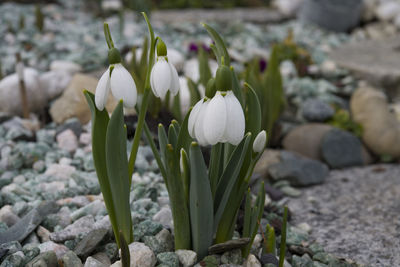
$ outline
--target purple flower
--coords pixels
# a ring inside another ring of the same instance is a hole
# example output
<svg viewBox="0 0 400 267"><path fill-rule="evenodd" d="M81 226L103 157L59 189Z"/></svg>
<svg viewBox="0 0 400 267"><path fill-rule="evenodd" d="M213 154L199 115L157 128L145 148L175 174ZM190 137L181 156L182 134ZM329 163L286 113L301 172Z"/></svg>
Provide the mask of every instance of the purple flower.
<svg viewBox="0 0 400 267"><path fill-rule="evenodd" d="M267 67L267 62L264 58L260 58L259 61L259 67L261 72L265 72L264 71Z"/></svg>

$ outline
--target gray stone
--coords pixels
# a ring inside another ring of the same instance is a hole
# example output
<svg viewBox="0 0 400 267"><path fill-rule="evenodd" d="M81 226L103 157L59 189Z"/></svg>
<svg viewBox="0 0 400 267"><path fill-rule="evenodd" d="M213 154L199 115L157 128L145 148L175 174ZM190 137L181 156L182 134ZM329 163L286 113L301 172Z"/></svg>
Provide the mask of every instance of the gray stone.
<svg viewBox="0 0 400 267"><path fill-rule="evenodd" d="M0 247L0 251L1 251L5 250L7 255L10 255L14 253L22 250L22 248L21 244L17 241L9 241L11 242L1 244Z"/></svg>
<svg viewBox="0 0 400 267"><path fill-rule="evenodd" d="M152 250L148 247L142 243L138 242L134 242L129 245L131 267L153 267L156 263L156 258Z"/></svg>
<svg viewBox="0 0 400 267"><path fill-rule="evenodd" d="M175 251L175 255L176 253L178 257L180 262L183 266L184 267L188 267L192 266L196 263L197 259L197 253L191 250L186 250L180 249Z"/></svg>
<svg viewBox="0 0 400 267"><path fill-rule="evenodd" d="M81 257L85 257L89 255L98 245L103 239L109 230L101 228L100 229L96 229L91 231L85 235L83 239L76 245L74 251L77 255Z"/></svg>
<svg viewBox="0 0 400 267"><path fill-rule="evenodd" d="M111 265L111 262L108 256L105 252L97 252L97 253L92 255L91 257L92 257L106 265L109 266Z"/></svg>
<svg viewBox="0 0 400 267"><path fill-rule="evenodd" d="M41 253L32 260L31 261L27 263L26 267L36 267L41 266L45 267L46 266L58 266L57 257L54 251L46 251L48 252Z"/></svg>
<svg viewBox="0 0 400 267"><path fill-rule="evenodd" d="M296 199L289 199L288 205L292 215L291 223L295 225L302 222L307 222L312 228L310 235L310 240L315 240L329 253L341 258L350 258L357 261L357 263L369 265L374 262L381 266L400 266L400 256L397 249L400 245L400 241L397 236L400 225L398 218L398 197L400 193L400 165L375 165L367 167L358 167L342 170L333 170L323 185L305 188L301 197ZM317 254L324 250L312 243L309 247Z"/></svg>
<svg viewBox="0 0 400 267"><path fill-rule="evenodd" d="M236 250L232 250L224 252L221 257L221 263L224 264L238 264L238 265L242 264L243 260L242 258L242 254L240 249L234 249Z"/></svg>
<svg viewBox="0 0 400 267"><path fill-rule="evenodd" d="M51 233L50 238L52 241L59 242L65 242L63 241L74 239L80 234L86 233L94 229L94 225L95 223L94 219L92 215L88 215L86 216L81 218L76 221L72 224L68 226L64 229L56 232Z"/></svg>
<svg viewBox="0 0 400 267"><path fill-rule="evenodd" d="M163 264L167 266L174 267L179 267L179 259L177 255L173 252L162 252L164 253L159 253L157 256L157 260L159 264Z"/></svg>
<svg viewBox="0 0 400 267"><path fill-rule="evenodd" d="M261 255L260 260L260 261L263 266L269 264L271 264L275 266L278 266L279 261L277 257L276 256L272 254L267 254L265 253Z"/></svg>
<svg viewBox="0 0 400 267"><path fill-rule="evenodd" d="M250 238L238 238L240 239L235 239L227 241L226 242L213 245L208 249L209 254L219 254L228 251L237 249L242 248L247 245L250 242Z"/></svg>
<svg viewBox="0 0 400 267"><path fill-rule="evenodd" d="M18 253L14 253L14 254L7 256L0 265L0 267L7 267L22 266L24 259L23 254L21 255Z"/></svg>
<svg viewBox="0 0 400 267"><path fill-rule="evenodd" d="M152 219L154 220L152 221L158 222L167 228L173 229L173 225L172 214L171 210L169 206L164 206L155 214L154 215Z"/></svg>
<svg viewBox="0 0 400 267"><path fill-rule="evenodd" d="M40 249L35 245L25 245L23 249L23 252L25 256L24 262L25 264L29 262L33 259L40 254Z"/></svg>
<svg viewBox="0 0 400 267"><path fill-rule="evenodd" d="M90 214L94 216L94 217L100 214L104 214L106 213L106 209L103 201L102 201L98 199L89 204L71 213L71 218L73 222L81 217L82 217Z"/></svg>
<svg viewBox="0 0 400 267"><path fill-rule="evenodd" d="M312 259L306 254L305 253L302 257L296 256L298 255L293 255L292 260L292 266L295 267L314 267L314 265Z"/></svg>
<svg viewBox="0 0 400 267"><path fill-rule="evenodd" d="M73 252L72 251L68 251L61 259L64 267L82 267L83 265L81 261L77 255Z"/></svg>
<svg viewBox="0 0 400 267"><path fill-rule="evenodd" d="M0 210L0 221L6 223L9 227L13 225L18 221L21 219L12 211L12 206L8 205L4 205Z"/></svg>
<svg viewBox="0 0 400 267"><path fill-rule="evenodd" d="M324 164L318 161L309 159L289 152L283 151L281 154L282 162L275 164L271 165L269 169L269 174L273 179L278 180L288 180L292 186L306 186L323 183L327 176L329 172L328 167Z"/></svg>
<svg viewBox="0 0 400 267"><path fill-rule="evenodd" d="M136 225L138 226L134 227L134 234L135 240L140 240L145 236L153 236L155 235L162 230L162 225L158 223L154 222L150 220L146 220Z"/></svg>
<svg viewBox="0 0 400 267"><path fill-rule="evenodd" d="M322 156L327 164L332 168L341 168L355 166L359 165L363 165L362 150L362 145L359 139L355 136L349 132L338 129L334 129L330 131L323 137L321 145L321 152Z"/></svg>
<svg viewBox="0 0 400 267"><path fill-rule="evenodd" d="M43 243L42 243L38 246L41 252L41 253L49 251L52 251L56 253L57 259L61 259L68 250L69 252L69 250L66 246L62 244L58 244L52 241L48 241Z"/></svg>
<svg viewBox="0 0 400 267"><path fill-rule="evenodd" d="M321 100L317 99L308 99L303 103L302 108L302 114L305 119L310 122L323 122L329 120L333 116L335 111L334 110L330 105Z"/></svg>
<svg viewBox="0 0 400 267"><path fill-rule="evenodd" d="M260 263L255 255L251 254L250 254L246 260L243 266L246 267L261 267L261 263Z"/></svg>
<svg viewBox="0 0 400 267"><path fill-rule="evenodd" d="M38 207L33 209L26 215L10 228L6 231L0 234L0 244L8 242L15 240L20 241L24 240L43 220L48 214L54 213L58 211L58 206L53 202L42 202Z"/></svg>
<svg viewBox="0 0 400 267"><path fill-rule="evenodd" d="M352 71L358 77L368 81L378 87L386 88L388 95L392 98L397 100L400 96L400 62L400 53L398 53L398 48L400 41L399 36L385 40L367 41L346 44L331 53L332 59L339 65Z"/></svg>
<svg viewBox="0 0 400 267"><path fill-rule="evenodd" d="M86 260L84 267L107 267L107 265L101 262L93 257L88 257Z"/></svg>

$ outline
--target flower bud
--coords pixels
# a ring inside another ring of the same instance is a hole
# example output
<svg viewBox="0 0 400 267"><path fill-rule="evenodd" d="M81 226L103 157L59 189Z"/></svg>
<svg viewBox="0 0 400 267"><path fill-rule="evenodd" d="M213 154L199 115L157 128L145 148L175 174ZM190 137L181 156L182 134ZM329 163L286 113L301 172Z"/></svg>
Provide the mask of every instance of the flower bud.
<svg viewBox="0 0 400 267"><path fill-rule="evenodd" d="M167 56L167 48L165 44L161 39L162 38L158 38L157 47L157 56L159 57L163 56Z"/></svg>
<svg viewBox="0 0 400 267"><path fill-rule="evenodd" d="M108 57L109 63L110 65L115 64L121 63L121 56L119 50L115 48L110 48L112 49L109 49L108 53Z"/></svg>
<svg viewBox="0 0 400 267"><path fill-rule="evenodd" d="M220 91L228 91L232 89L232 74L230 68L224 65L220 65L217 70L216 75L216 89Z"/></svg>
<svg viewBox="0 0 400 267"><path fill-rule="evenodd" d="M213 98L216 92L216 89L215 80L216 79L212 78L207 82L205 93L206 96L211 99L212 98Z"/></svg>
<svg viewBox="0 0 400 267"><path fill-rule="evenodd" d="M267 138L265 129L264 131L259 132L255 139L253 143L253 150L255 153L259 153L263 151L266 145Z"/></svg>

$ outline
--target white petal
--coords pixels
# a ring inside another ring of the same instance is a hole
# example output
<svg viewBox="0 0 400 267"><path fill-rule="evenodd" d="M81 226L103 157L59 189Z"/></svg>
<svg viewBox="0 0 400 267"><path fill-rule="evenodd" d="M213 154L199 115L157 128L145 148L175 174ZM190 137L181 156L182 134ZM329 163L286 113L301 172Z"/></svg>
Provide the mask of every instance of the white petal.
<svg viewBox="0 0 400 267"><path fill-rule="evenodd" d="M178 92L180 89L179 77L176 69L173 64L172 65L169 61L168 65L169 64L171 72L171 82L169 90L170 90L172 95L175 96Z"/></svg>
<svg viewBox="0 0 400 267"><path fill-rule="evenodd" d="M218 90L214 97L211 99L205 114L204 121L204 132L206 140L212 145L222 141L223 136L225 131L225 127L227 122L227 110L224 98Z"/></svg>
<svg viewBox="0 0 400 267"><path fill-rule="evenodd" d="M160 97L159 93L155 90L154 80L155 78L154 73L153 75L155 69L153 65L152 71L151 69L150 79L150 83L152 91L155 96L159 98ZM157 64L156 62L155 66Z"/></svg>
<svg viewBox="0 0 400 267"><path fill-rule="evenodd" d="M203 99L201 99L201 100L197 102L191 111L189 116L188 123L188 129L189 135L193 138L195 138L194 132L194 128L196 121L198 117L199 112L203 103Z"/></svg>
<svg viewBox="0 0 400 267"><path fill-rule="evenodd" d="M167 92L170 87L171 81L171 72L170 67L168 63L163 57L160 57L156 63L154 65L151 73L152 87L153 92L157 92L154 94L157 95L161 98L164 99Z"/></svg>
<svg viewBox="0 0 400 267"><path fill-rule="evenodd" d="M103 73L97 85L95 93L95 102L97 109L102 110L103 110L107 102L107 98L109 94L110 88L110 82L109 69Z"/></svg>
<svg viewBox="0 0 400 267"><path fill-rule="evenodd" d="M137 98L137 91L135 83L130 73L120 64L115 64L114 69L111 74L111 90L114 97L119 100L122 99L125 108L134 108L136 104Z"/></svg>
<svg viewBox="0 0 400 267"><path fill-rule="evenodd" d="M205 129L204 127L205 115L207 112L210 102L209 100L204 102L203 103L199 112L198 117L195 123L194 132L194 134L199 144L203 146L209 145L209 143L205 137Z"/></svg>
<svg viewBox="0 0 400 267"><path fill-rule="evenodd" d="M260 132L259 132L255 139L254 138L253 147L253 151L257 153L259 153L263 151L266 145L266 131L264 130Z"/></svg>
<svg viewBox="0 0 400 267"><path fill-rule="evenodd" d="M243 110L240 103L233 93L232 91L228 91L227 95L225 97L226 106L227 114L227 120L226 127L224 135L227 141L233 145L238 145L243 138L245 130L245 119Z"/></svg>

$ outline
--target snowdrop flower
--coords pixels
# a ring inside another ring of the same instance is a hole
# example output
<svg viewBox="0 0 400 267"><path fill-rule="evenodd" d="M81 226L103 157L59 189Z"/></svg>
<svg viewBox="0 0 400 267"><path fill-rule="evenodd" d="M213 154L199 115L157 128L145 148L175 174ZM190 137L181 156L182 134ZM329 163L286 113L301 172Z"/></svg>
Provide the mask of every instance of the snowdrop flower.
<svg viewBox="0 0 400 267"><path fill-rule="evenodd" d="M266 138L267 140L266 131L264 130L260 132L259 132L255 139L253 143L253 150L255 153L259 153L263 151L266 145Z"/></svg>
<svg viewBox="0 0 400 267"><path fill-rule="evenodd" d="M130 73L125 69L121 63L121 58L119 52L116 48L111 48L109 51L109 56L110 66L104 73L101 77L97 85L95 95L95 102L96 106L99 110L103 110L107 102L107 98L109 94L110 88L114 97L119 100L123 100L124 107L129 108L134 108L136 104L137 98L137 91L135 83Z"/></svg>
<svg viewBox="0 0 400 267"><path fill-rule="evenodd" d="M167 49L163 41L160 38L157 45L157 61L154 65L151 72L150 79L151 87L153 92L155 96L164 99L166 95L168 90L173 94L171 95L175 95L179 92L180 86L179 79L177 71L173 65L168 61L167 54Z"/></svg>
<svg viewBox="0 0 400 267"><path fill-rule="evenodd" d="M205 98L199 101L193 108L189 117L188 127L190 136L198 141L200 145L214 145L219 142L223 143L227 142L233 145L238 145L243 138L245 129L245 120L243 110L240 103L232 91L226 89L231 87L231 73L228 67L221 65L216 75L215 86L222 91L217 91L211 99ZM205 90L209 96L211 90Z"/></svg>

